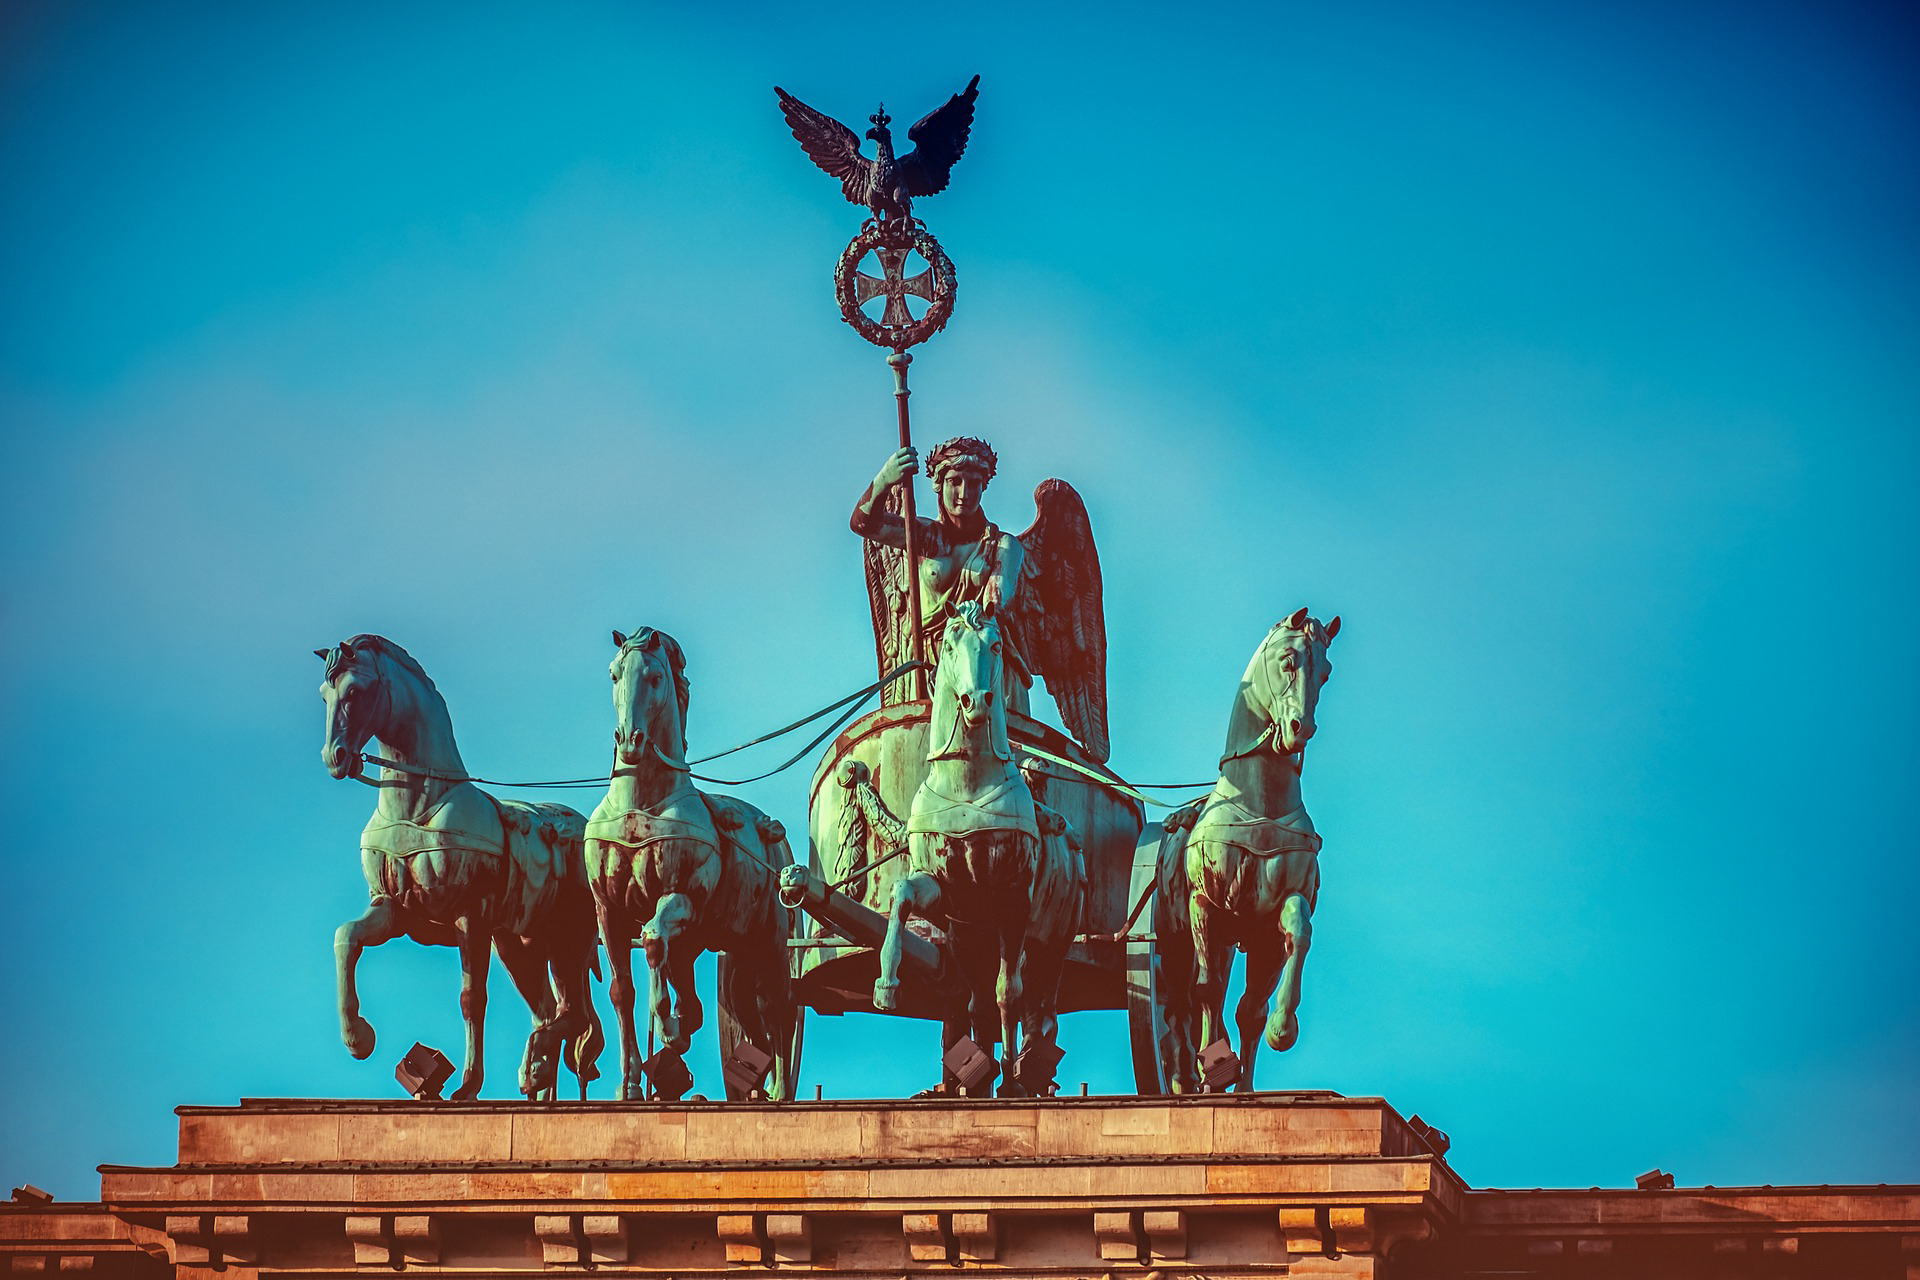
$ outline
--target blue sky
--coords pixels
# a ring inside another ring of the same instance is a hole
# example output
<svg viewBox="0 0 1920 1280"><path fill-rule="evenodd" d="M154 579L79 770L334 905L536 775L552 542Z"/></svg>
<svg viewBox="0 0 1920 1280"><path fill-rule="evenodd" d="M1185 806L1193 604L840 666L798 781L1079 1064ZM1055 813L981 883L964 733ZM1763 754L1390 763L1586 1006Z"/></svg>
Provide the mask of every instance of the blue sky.
<svg viewBox="0 0 1920 1280"><path fill-rule="evenodd" d="M1262 1058L1260 1084L1381 1095L1454 1134L1453 1164L1475 1185L1621 1185L1657 1163L1691 1184L1920 1181L1920 997L1912 794L1920 256L1914 26L1892 6L1526 5L972 8L965 16L863 9L15 3L0 18L0 413L10 485L0 516L0 773L9 815L0 1178L89 1197L95 1162L170 1163L174 1105L273 1095L396 1096L390 1065L413 1039L458 1046L455 957L397 942L367 957L361 988L382 1045L358 1064L337 1043L330 934L365 902L354 843L370 794L321 771L317 647L369 629L407 645L447 695L468 765L491 776L579 776L607 764L609 628L664 627L689 651L696 751L740 740L869 680L872 658L849 506L889 447L888 371L833 313L831 263L860 218L785 134L771 85L851 121L883 97L907 121L981 74L979 119L950 191L918 207L959 267L957 316L914 364L917 438L985 434L1002 453L989 514L1024 528L1038 479L1064 475L1087 497L1107 573L1114 763L1144 781L1206 775L1244 661L1271 621L1301 604L1345 617L1304 790L1327 847L1298 1048ZM925 1023L812 1018L803 1077L835 1096L901 1096L930 1082L937 1039ZM1117 1092L1131 1082L1119 1015L1070 1017L1062 1078ZM501 982L491 1010L490 1094L508 1097L525 1019ZM742 791L801 830L804 771ZM703 1089L719 1089L709 1045L695 1045Z"/></svg>

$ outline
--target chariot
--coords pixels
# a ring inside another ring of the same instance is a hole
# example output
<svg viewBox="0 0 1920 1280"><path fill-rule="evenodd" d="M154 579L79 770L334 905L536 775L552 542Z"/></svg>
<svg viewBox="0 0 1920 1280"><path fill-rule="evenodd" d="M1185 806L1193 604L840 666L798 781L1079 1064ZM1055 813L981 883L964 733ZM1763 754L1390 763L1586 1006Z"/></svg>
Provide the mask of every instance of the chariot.
<svg viewBox="0 0 1920 1280"><path fill-rule="evenodd" d="M901 846L862 813L855 789L867 781L890 811L904 814L925 776L930 703L906 701L874 711L842 732L818 762L809 789L808 850L803 893L789 892L789 904L805 908L806 920L793 944L796 1001L819 1015L875 1011L872 994L894 886L907 869ZM1087 867L1087 892L1079 930L1069 951L1059 993L1059 1010L1127 1009L1136 1086L1144 1095L1167 1092L1160 1045L1164 1020L1156 998L1155 940L1137 906L1153 885L1159 842L1158 824L1146 826L1142 802L1127 793L1126 783L1058 730L1017 713L1009 716L1009 737L1037 799L1066 819L1079 841ZM893 1013L953 1023L966 995L944 931L917 919L906 947L901 999Z"/></svg>

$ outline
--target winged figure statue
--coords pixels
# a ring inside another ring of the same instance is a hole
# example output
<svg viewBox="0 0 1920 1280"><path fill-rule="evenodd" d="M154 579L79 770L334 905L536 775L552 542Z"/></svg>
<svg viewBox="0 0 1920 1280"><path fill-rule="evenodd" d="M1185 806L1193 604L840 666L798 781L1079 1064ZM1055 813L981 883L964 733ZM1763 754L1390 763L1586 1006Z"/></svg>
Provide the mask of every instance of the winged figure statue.
<svg viewBox="0 0 1920 1280"><path fill-rule="evenodd" d="M996 454L983 440L962 436L933 447L926 468L939 498L939 517L917 521L924 653L935 658L947 622L959 604L972 602L993 608L1002 619L1004 696L1008 710L1029 715L1029 689L1035 675L1044 679L1068 731L1094 760L1109 758L1103 589L1099 562L1085 505L1076 491L1062 479L1047 479L1035 490L1036 520L1018 536L1003 531L985 517L980 499L997 466ZM851 525L865 540L864 558L878 661L882 675L913 655L912 628L907 598L901 494L907 478L918 469L917 451L907 446L890 456L854 509ZM904 681L888 689L889 702L905 697Z"/></svg>
<svg viewBox="0 0 1920 1280"><path fill-rule="evenodd" d="M878 221L898 220L912 224L911 198L936 194L947 187L951 170L964 151L973 117L979 79L976 74L965 89L909 128L908 137L916 149L896 158L889 126L891 119L881 105L864 136L874 141L876 155L870 159L861 154L861 141L851 129L775 87L783 114L796 139L819 168L841 181L848 202L867 207Z"/></svg>

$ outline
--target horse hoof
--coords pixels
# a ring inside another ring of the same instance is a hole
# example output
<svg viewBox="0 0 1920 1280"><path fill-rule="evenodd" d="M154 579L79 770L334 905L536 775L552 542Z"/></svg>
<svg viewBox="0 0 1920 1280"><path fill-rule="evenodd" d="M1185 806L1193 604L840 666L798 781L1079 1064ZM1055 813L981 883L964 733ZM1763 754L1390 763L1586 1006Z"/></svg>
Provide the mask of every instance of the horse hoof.
<svg viewBox="0 0 1920 1280"><path fill-rule="evenodd" d="M451 1096L450 1101L466 1101L473 1100L477 1095L481 1086L481 1078L477 1075L468 1079L464 1079Z"/></svg>
<svg viewBox="0 0 1920 1280"><path fill-rule="evenodd" d="M342 1034L343 1042L353 1058L363 1060L370 1056L375 1046L376 1040L375 1031L369 1022L357 1015L344 1025Z"/></svg>
<svg viewBox="0 0 1920 1280"><path fill-rule="evenodd" d="M898 993L900 985L898 981L890 982L882 980L874 982L873 1003L877 1010L890 1011L898 1008Z"/></svg>
<svg viewBox="0 0 1920 1280"><path fill-rule="evenodd" d="M1269 1021L1263 1038L1268 1047L1276 1051L1283 1051L1292 1047L1298 1041L1299 1029L1296 1017L1288 1016L1283 1019L1278 1018Z"/></svg>
<svg viewBox="0 0 1920 1280"><path fill-rule="evenodd" d="M631 1079L623 1080L620 1097L624 1101L646 1101L646 1092L644 1082Z"/></svg>

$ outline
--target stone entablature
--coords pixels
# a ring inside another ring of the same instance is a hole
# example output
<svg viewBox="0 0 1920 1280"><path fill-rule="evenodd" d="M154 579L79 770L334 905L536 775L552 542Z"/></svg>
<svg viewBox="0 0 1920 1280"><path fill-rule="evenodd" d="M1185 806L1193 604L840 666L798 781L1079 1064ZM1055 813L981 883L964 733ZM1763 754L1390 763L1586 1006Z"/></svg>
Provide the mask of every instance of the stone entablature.
<svg viewBox="0 0 1920 1280"><path fill-rule="evenodd" d="M962 1271L1006 1277L1181 1277L1545 1275L1911 1277L1920 1255L1920 1187L1636 1191L1471 1191L1383 1100L1272 1093L1181 1098L723 1104L250 1101L234 1108L181 1107L180 1162L165 1168L102 1167L102 1203L0 1208L0 1254L11 1274L113 1272L118 1277L361 1276L399 1271L451 1277L604 1273L636 1277L804 1274L872 1277Z"/></svg>

